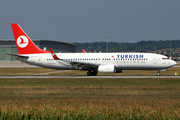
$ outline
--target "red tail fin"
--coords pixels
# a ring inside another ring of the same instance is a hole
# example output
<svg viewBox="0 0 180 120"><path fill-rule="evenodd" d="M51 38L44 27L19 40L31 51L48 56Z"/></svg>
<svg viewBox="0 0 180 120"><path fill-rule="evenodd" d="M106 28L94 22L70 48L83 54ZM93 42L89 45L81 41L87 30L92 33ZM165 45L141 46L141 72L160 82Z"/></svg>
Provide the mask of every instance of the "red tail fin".
<svg viewBox="0 0 180 120"><path fill-rule="evenodd" d="M83 53L87 53L86 52L83 48L82 51Z"/></svg>
<svg viewBox="0 0 180 120"><path fill-rule="evenodd" d="M29 54L44 53L49 53L51 52L43 50L39 48L38 48L28 36L18 24L14 23L12 24L11 24L14 36L18 51L19 54Z"/></svg>

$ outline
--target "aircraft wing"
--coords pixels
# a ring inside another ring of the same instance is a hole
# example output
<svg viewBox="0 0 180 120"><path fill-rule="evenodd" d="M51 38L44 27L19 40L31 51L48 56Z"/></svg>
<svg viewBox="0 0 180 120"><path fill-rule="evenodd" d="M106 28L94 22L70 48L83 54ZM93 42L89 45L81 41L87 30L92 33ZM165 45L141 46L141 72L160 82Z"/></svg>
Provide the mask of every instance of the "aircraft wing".
<svg viewBox="0 0 180 120"><path fill-rule="evenodd" d="M19 55L6 53L4 54L17 57L24 58L29 58L29 56Z"/></svg>
<svg viewBox="0 0 180 120"><path fill-rule="evenodd" d="M57 55L53 52L51 48L49 48L52 55L55 60L61 60L62 61L69 62L71 65L81 67L91 67L96 68L100 65L96 63L91 63L79 61L65 60L57 57Z"/></svg>

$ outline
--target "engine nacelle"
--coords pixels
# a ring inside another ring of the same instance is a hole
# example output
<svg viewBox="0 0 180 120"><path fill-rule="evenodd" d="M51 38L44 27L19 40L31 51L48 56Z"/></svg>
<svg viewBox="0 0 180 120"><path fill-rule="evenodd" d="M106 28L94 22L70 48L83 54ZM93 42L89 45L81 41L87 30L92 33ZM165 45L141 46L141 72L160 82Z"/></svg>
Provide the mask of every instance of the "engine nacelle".
<svg viewBox="0 0 180 120"><path fill-rule="evenodd" d="M98 68L98 72L101 73L116 73L116 67L113 65L100 65Z"/></svg>

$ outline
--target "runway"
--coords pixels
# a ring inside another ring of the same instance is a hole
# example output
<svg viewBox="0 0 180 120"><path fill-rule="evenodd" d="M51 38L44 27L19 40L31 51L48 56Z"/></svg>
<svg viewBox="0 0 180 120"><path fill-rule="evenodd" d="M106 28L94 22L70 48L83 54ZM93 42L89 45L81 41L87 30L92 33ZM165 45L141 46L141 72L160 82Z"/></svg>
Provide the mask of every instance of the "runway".
<svg viewBox="0 0 180 120"><path fill-rule="evenodd" d="M15 62L0 62L0 68L36 68L39 66L31 65L18 61L13 61ZM180 62L176 62L179 64L175 66L173 67L180 67Z"/></svg>
<svg viewBox="0 0 180 120"><path fill-rule="evenodd" d="M123 78L175 78L179 79L180 77L180 76L0 76L0 79L5 78L12 78L10 79L17 78L86 78L90 79L97 78L105 78L103 79L110 78L120 78L118 79Z"/></svg>
<svg viewBox="0 0 180 120"><path fill-rule="evenodd" d="M180 76L142 76L144 75L140 76L103 76L99 75L95 76L84 76L86 75L82 76L48 76L48 74L46 73L37 73L37 74L26 76L0 76L0 80L2 78L87 78L91 79L96 78L105 78L103 79L110 78L180 78ZM0 62L0 68L36 68L37 66L32 65L28 65L28 64L17 61L15 62ZM180 65L176 65L178 66L173 66L176 67L180 67ZM59 72L58 70L57 72Z"/></svg>

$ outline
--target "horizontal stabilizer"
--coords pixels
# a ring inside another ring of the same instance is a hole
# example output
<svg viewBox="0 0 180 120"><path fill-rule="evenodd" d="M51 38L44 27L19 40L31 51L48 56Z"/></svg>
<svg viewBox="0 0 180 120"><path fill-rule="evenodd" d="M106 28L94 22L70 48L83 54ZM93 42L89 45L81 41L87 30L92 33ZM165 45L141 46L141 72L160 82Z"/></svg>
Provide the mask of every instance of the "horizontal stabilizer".
<svg viewBox="0 0 180 120"><path fill-rule="evenodd" d="M17 57L25 58L29 58L29 56L19 55L6 53L4 54Z"/></svg>

